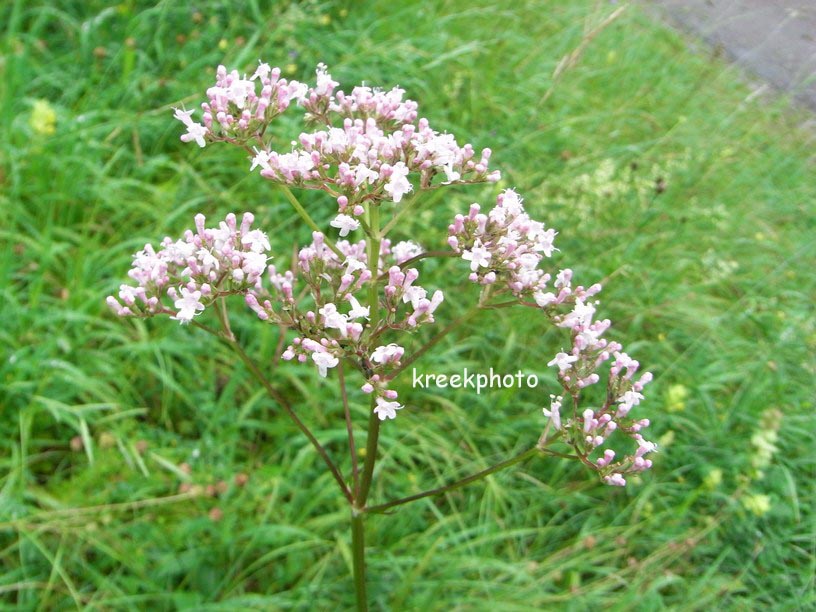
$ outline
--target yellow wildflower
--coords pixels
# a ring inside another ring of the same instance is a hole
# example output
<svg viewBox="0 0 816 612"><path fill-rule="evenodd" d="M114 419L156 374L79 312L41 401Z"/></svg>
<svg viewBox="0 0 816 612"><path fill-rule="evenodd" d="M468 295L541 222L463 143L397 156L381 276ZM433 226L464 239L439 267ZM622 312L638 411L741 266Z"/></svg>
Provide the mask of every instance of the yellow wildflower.
<svg viewBox="0 0 816 612"><path fill-rule="evenodd" d="M33 106L29 120L29 124L34 132L43 135L53 135L56 130L56 121L57 117L56 112L47 100L36 100Z"/></svg>

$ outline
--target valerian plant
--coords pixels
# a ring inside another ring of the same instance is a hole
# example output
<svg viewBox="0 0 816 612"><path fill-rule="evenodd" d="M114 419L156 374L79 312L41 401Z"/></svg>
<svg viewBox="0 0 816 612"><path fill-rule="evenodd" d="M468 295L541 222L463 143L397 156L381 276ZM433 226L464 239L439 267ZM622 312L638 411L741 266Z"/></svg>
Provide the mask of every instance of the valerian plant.
<svg viewBox="0 0 816 612"><path fill-rule="evenodd" d="M569 456L597 472L605 484L625 486L626 476L652 467L645 455L657 449L640 434L650 421L630 416L652 375L638 372L639 365L617 342L604 338L611 321L595 317L600 284L575 285L571 269L547 270L557 232L526 214L521 196L507 188L486 211L477 203L451 220L446 251L427 250L414 241L390 242L387 234L417 206L423 193L452 186L499 181L500 173L489 168L490 150L460 144L452 134L436 132L399 87L387 91L361 86L342 92L323 64L317 67L314 86L280 78L280 70L261 62L250 78L219 66L215 85L209 88L200 123L192 111L176 109L175 116L187 128L180 140L200 145L227 143L244 149L252 161L249 170L278 185L295 210L312 231L312 242L299 249L295 262L273 263L269 238L248 211L239 219L233 213L210 228L201 213L180 239L165 238L157 248L148 244L135 256L129 275L136 284L124 284L108 304L121 317L165 316L210 332L231 346L269 396L306 436L329 470L350 507L355 592L359 609L367 609L364 532L365 517L457 488L537 455ZM449 485L391 501L369 505L380 428L405 408L391 384L399 375L475 311L508 306L525 306L565 333L565 343L547 365L556 369L561 389L547 398L541 433L524 452ZM261 323L277 325L285 335L279 357L316 368L320 376L336 378L347 427L352 472L347 477L300 416L295 403L275 386L274 375L248 354L231 329L227 304L239 295ZM482 287L473 309L436 333L422 346L413 346L412 331L434 324L445 294L419 285L421 260L437 257L458 257L470 281ZM358 466L347 385L351 374L370 405L363 466ZM269 125L292 105L301 108L306 129L285 151L276 149ZM318 226L290 188L320 190L337 205L337 214L326 229ZM604 382L607 390L600 405L584 406L583 389ZM209 309L216 324L204 323ZM551 449L557 440L567 452Z"/></svg>

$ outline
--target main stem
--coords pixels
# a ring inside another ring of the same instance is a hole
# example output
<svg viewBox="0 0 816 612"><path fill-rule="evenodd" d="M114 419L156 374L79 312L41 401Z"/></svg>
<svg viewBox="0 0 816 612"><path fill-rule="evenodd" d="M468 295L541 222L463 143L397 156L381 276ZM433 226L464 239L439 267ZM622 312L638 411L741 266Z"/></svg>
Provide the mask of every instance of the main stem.
<svg viewBox="0 0 816 612"><path fill-rule="evenodd" d="M375 406L375 399L372 395L371 409L368 425L365 460L361 477L352 508L352 532L353 566L357 610L363 611L367 610L364 527L364 509L371 485L378 444L380 422L373 410ZM380 231L379 205L373 201L368 208L368 230L369 236L367 257L371 278L368 299L371 332L376 333L380 321L378 283L380 247L382 238Z"/></svg>
<svg viewBox="0 0 816 612"><path fill-rule="evenodd" d="M365 566L364 516L364 513L355 508L352 508L351 524L352 534L353 573L357 611L364 612L368 611L367 600Z"/></svg>

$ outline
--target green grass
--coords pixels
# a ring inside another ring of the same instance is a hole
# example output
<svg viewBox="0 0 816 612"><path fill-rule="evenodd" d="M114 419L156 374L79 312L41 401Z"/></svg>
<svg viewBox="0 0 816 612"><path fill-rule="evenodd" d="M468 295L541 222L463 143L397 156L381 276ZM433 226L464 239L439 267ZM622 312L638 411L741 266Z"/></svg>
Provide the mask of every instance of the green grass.
<svg viewBox="0 0 816 612"><path fill-rule="evenodd" d="M240 152L182 145L170 106L197 101L219 62L248 69L261 57L307 80L316 62L325 61L344 86L365 82L405 87L436 126L494 151L494 163L524 196L530 213L560 230L555 265L571 266L585 283L608 277L600 313L614 320L614 335L657 376L642 407L662 445L653 470L624 491L603 487L579 465L539 459L465 489L368 520L369 590L374 609L809 609L816 605L814 574L816 274L813 135L784 100L756 99L738 73L632 7L588 46L578 64L562 75L543 104L556 63L580 44L585 24L614 9L604 2L301 2L198 3L200 14L178 2L149 5L132 0L108 7L105 2L5 3L0 11L0 446L0 600L7 609L344 609L353 606L347 508L307 442L283 419L227 350L202 333L167 321L123 322L108 314L103 300L123 280L133 251L189 226L198 210L213 217L250 208L274 236L281 261L308 236L280 193L248 172ZM373 504L446 483L534 443L544 424L540 409L556 382L544 365L564 340L526 312L502 312L479 318L417 367L440 373L487 367L540 374L539 389L481 394L400 389L410 407L383 428ZM305 368L284 364L273 375L347 472L342 414L332 387ZM427 245L441 244L450 215L476 200L487 203L495 187L460 188L397 230L398 236L420 236ZM246 312L235 325L262 361L273 353L277 336ZM766 419L778 429L778 451L757 475L755 434ZM34 101L47 99L58 114L54 135L35 134L28 123ZM463 282L438 313L450 320L476 298L477 289ZM426 285L446 287L462 267L451 262L423 267ZM334 204L304 195L313 216L325 222ZM771 508L762 516L750 511L745 500L767 494ZM196 492L222 479L230 485L219 498ZM356 393L353 407L362 438L367 409ZM233 484L238 473L250 475L246 487Z"/></svg>

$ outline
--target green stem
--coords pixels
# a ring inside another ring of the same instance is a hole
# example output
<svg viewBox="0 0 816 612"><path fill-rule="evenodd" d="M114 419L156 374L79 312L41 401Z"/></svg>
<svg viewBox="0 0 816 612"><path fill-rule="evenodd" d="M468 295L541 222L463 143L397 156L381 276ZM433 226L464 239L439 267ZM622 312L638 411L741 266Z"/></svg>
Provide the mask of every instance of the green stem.
<svg viewBox="0 0 816 612"><path fill-rule="evenodd" d="M376 334L380 319L378 287L378 270L380 246L379 205L373 202L369 206L368 214L370 230L368 256L369 269L372 275L369 287L369 301L370 328L372 335ZM371 485L378 444L380 421L374 411L376 398L372 395L371 410L369 417L365 460L360 485L360 490L356 500L359 507L364 507Z"/></svg>
<svg viewBox="0 0 816 612"><path fill-rule="evenodd" d="M366 509L366 513L381 513L391 508L427 497L439 495L456 489L484 478L489 475L521 462L539 453L545 452L541 447L535 446L517 455L450 484L378 505Z"/></svg>
<svg viewBox="0 0 816 612"><path fill-rule="evenodd" d="M346 257L338 248L320 229L287 185L279 184L280 187L287 199L306 224L314 231L324 234L324 243L340 258L341 262L345 261Z"/></svg>
<svg viewBox="0 0 816 612"><path fill-rule="evenodd" d="M338 364L338 375L347 430L349 449L352 466L352 476L353 492L355 497L359 495L359 477L357 456L353 430L353 426L349 406L347 390L345 382L344 365L342 361Z"/></svg>
<svg viewBox="0 0 816 612"><path fill-rule="evenodd" d="M353 508L351 520L352 532L352 555L355 595L358 612L366 612L368 609L366 587L365 549L364 532L364 514L358 510Z"/></svg>
<svg viewBox="0 0 816 612"><path fill-rule="evenodd" d="M372 482L374 466L376 459L380 426L380 420L374 411L374 399L372 399L371 410L369 417L365 459L363 469L360 485L360 491L356 501L360 507L364 507Z"/></svg>
<svg viewBox="0 0 816 612"><path fill-rule="evenodd" d="M381 240L379 222L379 205L372 202L369 206L368 214L369 222L368 261L371 278L369 285L369 298L368 303L370 310L370 320L371 330L375 332L379 323L378 278Z"/></svg>
<svg viewBox="0 0 816 612"><path fill-rule="evenodd" d="M367 435L365 460L362 473L352 506L352 530L353 568L356 600L358 611L364 612L368 610L367 601L365 566L364 513L360 508L364 508L367 497L370 490L377 451L380 422L374 411L375 399L372 395ZM379 206L373 201L368 208L368 262L371 275L368 299L371 333L376 334L380 319L378 288L378 274L380 245Z"/></svg>

